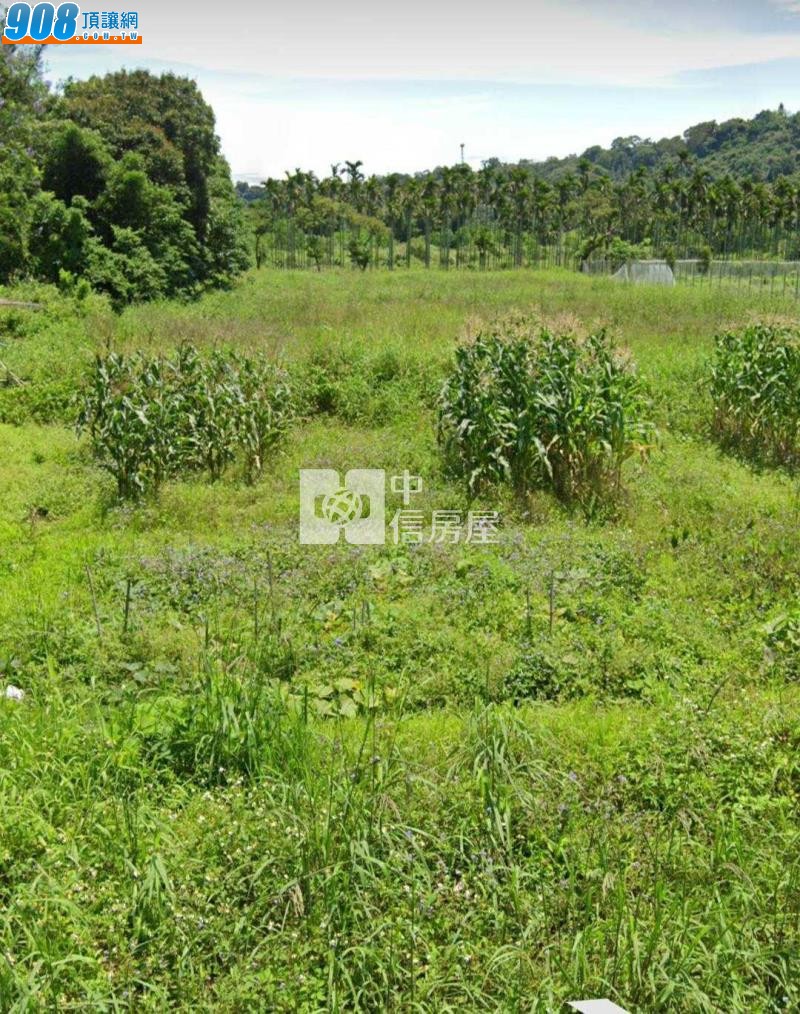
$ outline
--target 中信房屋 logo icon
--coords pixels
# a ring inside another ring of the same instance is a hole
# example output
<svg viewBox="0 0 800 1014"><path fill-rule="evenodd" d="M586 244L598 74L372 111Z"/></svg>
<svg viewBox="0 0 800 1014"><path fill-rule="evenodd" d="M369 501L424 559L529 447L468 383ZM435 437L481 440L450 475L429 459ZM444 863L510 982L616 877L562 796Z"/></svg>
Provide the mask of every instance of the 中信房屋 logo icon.
<svg viewBox="0 0 800 1014"><path fill-rule="evenodd" d="M381 469L352 469L346 472L343 483L336 469L300 469L300 544L335 544L343 533L346 542L353 544L383 544L385 540L385 471Z"/></svg>
<svg viewBox="0 0 800 1014"><path fill-rule="evenodd" d="M386 473L384 469L349 469L342 480L336 469L300 469L300 544L336 544L343 534L345 542L357 545L384 544L386 540ZM402 500L390 523L394 544L455 544L461 542L484 546L498 543L500 517L497 510L472 509L466 512L450 509L434 509L428 513L411 503L412 498L422 493L423 479L405 469L401 474L391 476L389 487Z"/></svg>

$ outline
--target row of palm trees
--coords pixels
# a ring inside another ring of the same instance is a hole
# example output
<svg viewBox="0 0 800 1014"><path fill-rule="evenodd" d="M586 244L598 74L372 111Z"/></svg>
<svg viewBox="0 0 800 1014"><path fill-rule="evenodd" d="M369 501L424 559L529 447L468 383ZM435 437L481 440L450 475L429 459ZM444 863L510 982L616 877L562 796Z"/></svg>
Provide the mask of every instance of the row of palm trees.
<svg viewBox="0 0 800 1014"><path fill-rule="evenodd" d="M583 158L574 172L567 172L551 183L524 166L505 166L493 159L477 171L464 163L413 176L398 174L366 177L359 161L334 165L324 179L300 170L264 182L263 197L252 206L261 257L289 265L343 263L349 258L361 264L410 264L414 258L429 266L437 261L444 267L571 263L602 256L624 257L627 249L662 257L779 257L792 260L800 256L800 177L780 177L772 183L724 176L717 178L685 156L654 170L639 168L622 181L611 178Z"/></svg>

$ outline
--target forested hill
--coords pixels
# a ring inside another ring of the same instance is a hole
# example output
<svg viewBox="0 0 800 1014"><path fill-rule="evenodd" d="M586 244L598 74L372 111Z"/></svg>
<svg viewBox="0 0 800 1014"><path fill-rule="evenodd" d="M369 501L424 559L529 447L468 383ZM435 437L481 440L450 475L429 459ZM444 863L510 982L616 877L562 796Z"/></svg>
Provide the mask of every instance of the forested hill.
<svg viewBox="0 0 800 1014"><path fill-rule="evenodd" d="M688 128L680 135L655 141L637 136L619 137L606 148L596 145L579 154L539 161L522 159L517 163L504 163L496 157L484 161L484 167L502 175L517 166L550 183L556 183L565 177L608 176L621 182L638 170L652 171L660 175L679 176L695 170L706 170L714 179L729 176L742 180L773 182L781 177L800 173L800 112L790 115L782 105L776 110L763 110L750 119L736 117L719 123L714 120L702 122ZM248 203L265 197L264 187L240 181L236 185L238 196ZM420 179L441 179L446 168L441 166L415 175ZM396 173L379 179L409 180L409 174Z"/></svg>
<svg viewBox="0 0 800 1014"><path fill-rule="evenodd" d="M735 118L719 123L713 120L692 125L681 135L656 141L636 136L616 138L608 148L593 145L582 153L538 162L524 160L519 164L533 170L536 175L552 182L569 173L579 173L582 162L587 162L620 180L640 168L659 170L688 161L718 177L728 174L740 178L771 180L800 171L800 113L788 114L782 105L776 110L764 110L751 119Z"/></svg>

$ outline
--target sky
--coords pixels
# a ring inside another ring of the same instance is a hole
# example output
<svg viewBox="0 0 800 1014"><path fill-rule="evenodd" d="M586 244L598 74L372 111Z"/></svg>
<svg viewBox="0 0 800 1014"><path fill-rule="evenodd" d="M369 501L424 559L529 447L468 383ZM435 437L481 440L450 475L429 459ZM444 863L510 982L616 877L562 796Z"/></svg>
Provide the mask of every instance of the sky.
<svg viewBox="0 0 800 1014"><path fill-rule="evenodd" d="M47 79L82 78L127 66L180 73L194 78L216 114L218 135L235 178L254 182L298 168L326 175L332 163L361 159L366 173L413 172L459 161L462 142L466 158L475 167L493 155L505 161L567 155L621 136L670 137L699 121L750 115L783 102L791 112L800 108L800 0L417 0L390 3L385 0L308 0L304 2L177 0L78 0L82 10L137 10L142 46L51 46L46 53Z"/></svg>

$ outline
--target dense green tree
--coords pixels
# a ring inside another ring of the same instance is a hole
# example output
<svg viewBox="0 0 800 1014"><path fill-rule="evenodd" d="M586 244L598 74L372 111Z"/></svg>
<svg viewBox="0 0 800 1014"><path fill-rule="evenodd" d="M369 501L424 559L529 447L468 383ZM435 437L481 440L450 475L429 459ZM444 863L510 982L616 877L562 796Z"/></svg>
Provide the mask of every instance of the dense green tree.
<svg viewBox="0 0 800 1014"><path fill-rule="evenodd" d="M192 290L202 285L225 285L250 263L243 213L231 182L229 168L220 153L212 111L193 82L169 73L156 77L145 71L122 72L71 83L65 89L61 113L100 135L118 163L108 177L107 187L97 202L97 213L105 231L117 225L137 231L144 245L166 271L168 294Z"/></svg>
<svg viewBox="0 0 800 1014"><path fill-rule="evenodd" d="M119 309L129 302L155 299L167 295L169 288L167 274L162 265L153 257L136 230L114 225L111 245L96 243L91 246L88 265L84 275L95 290L108 293L114 306Z"/></svg>
<svg viewBox="0 0 800 1014"><path fill-rule="evenodd" d="M28 241L28 252L31 270L36 277L54 283L58 282L62 271L81 277L86 271L92 247L92 227L87 217L88 203L85 198L76 195L69 208L51 193L43 190L31 201Z"/></svg>
<svg viewBox="0 0 800 1014"><path fill-rule="evenodd" d="M26 230L25 211L21 211L14 201L14 197L0 191L0 282L11 279L22 272L26 257ZM0 187L4 183L0 178Z"/></svg>
<svg viewBox="0 0 800 1014"><path fill-rule="evenodd" d="M69 119L99 132L115 157L122 158L128 151L141 155L148 176L154 183L177 188L186 199L186 214L202 243L210 207L209 183L219 155L219 143L215 133L214 114L194 82L169 73L157 77L144 70L118 72L84 81L71 81L64 90L63 111Z"/></svg>
<svg viewBox="0 0 800 1014"><path fill-rule="evenodd" d="M173 188L153 183L144 170L144 161L138 153L129 153L111 169L105 190L96 203L96 211L104 235L110 246L116 249L120 229L137 236L138 241L159 265L164 280L161 286L163 294L174 295L190 290L203 274L200 248L191 225L182 216L182 207Z"/></svg>
<svg viewBox="0 0 800 1014"><path fill-rule="evenodd" d="M52 98L42 81L39 48L4 46L0 48L0 282L27 274L50 281L81 275L110 296L117 307L134 300L199 293L205 287L227 284L250 263L244 217L215 135L213 113L192 81L169 74L156 77L145 71L122 72L66 84L62 98Z"/></svg>
<svg viewBox="0 0 800 1014"><path fill-rule="evenodd" d="M38 169L33 154L37 117L44 107L47 92L41 82L41 48L0 45L0 282L23 272L26 264L27 246L28 204L38 187Z"/></svg>
<svg viewBox="0 0 800 1014"><path fill-rule="evenodd" d="M728 174L738 177L748 176L769 181L800 171L800 114L789 115L784 107L777 110L763 110L751 120L736 117L723 122L707 121L690 126L683 135L655 140L633 136L615 139L607 149L595 144L579 155L548 159L542 162L522 161L522 165L545 180L554 181L565 173L576 171L582 161L621 180L638 168L661 170L666 166L678 162L697 161L717 179Z"/></svg>
<svg viewBox="0 0 800 1014"><path fill-rule="evenodd" d="M70 122L55 123L47 130L42 170L42 187L52 192L61 200L68 203L77 195L83 196L92 201L98 198L103 191L112 161L111 155L99 134Z"/></svg>
<svg viewBox="0 0 800 1014"><path fill-rule="evenodd" d="M231 186L229 166L219 155L209 178L209 205L205 241L202 249L203 263L203 273L207 283L218 286L225 286L250 265L250 256L247 240L247 229L243 209Z"/></svg>

